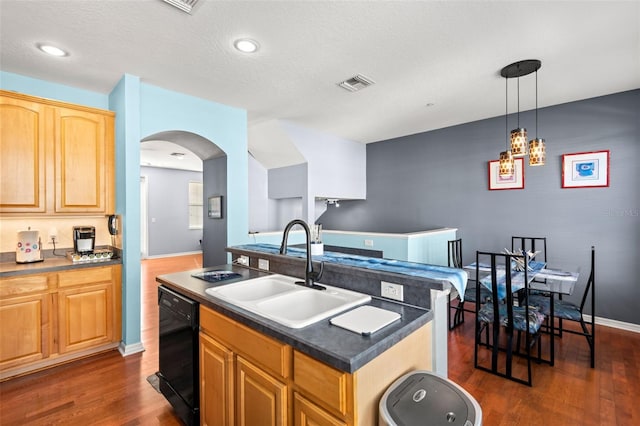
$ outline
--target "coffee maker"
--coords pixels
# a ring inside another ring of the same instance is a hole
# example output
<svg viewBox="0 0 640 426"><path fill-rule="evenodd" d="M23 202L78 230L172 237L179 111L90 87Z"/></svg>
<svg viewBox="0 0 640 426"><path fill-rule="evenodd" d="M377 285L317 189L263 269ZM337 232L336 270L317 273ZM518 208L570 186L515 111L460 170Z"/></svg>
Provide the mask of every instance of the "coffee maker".
<svg viewBox="0 0 640 426"><path fill-rule="evenodd" d="M73 232L74 252L81 255L88 254L92 254L94 250L95 240L95 226L73 226Z"/></svg>

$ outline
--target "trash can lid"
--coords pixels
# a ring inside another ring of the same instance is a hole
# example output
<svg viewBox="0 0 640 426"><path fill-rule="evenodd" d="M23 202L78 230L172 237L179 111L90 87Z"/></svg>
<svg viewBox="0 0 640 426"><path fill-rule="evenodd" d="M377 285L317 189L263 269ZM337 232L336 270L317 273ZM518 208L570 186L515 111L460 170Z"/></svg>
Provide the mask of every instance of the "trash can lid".
<svg viewBox="0 0 640 426"><path fill-rule="evenodd" d="M422 371L417 371L404 376L395 382L387 391L383 397L386 410L391 419L398 425L413 426L413 425L448 426L458 425L463 426L481 425L481 410L475 399L459 386L450 380L437 376L430 372Z"/></svg>

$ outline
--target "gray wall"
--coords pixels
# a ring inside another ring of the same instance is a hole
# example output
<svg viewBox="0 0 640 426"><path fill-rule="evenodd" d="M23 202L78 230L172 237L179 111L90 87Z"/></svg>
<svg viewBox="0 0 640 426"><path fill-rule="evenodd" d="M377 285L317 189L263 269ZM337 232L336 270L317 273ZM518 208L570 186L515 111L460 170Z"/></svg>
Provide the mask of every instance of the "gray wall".
<svg viewBox="0 0 640 426"><path fill-rule="evenodd" d="M227 195L227 156L216 158L203 161L203 194L205 202L204 204L203 229L204 234L203 243L203 267L209 267L227 263L227 255L225 248L227 245L227 203L228 199ZM222 194L222 218L218 219L208 218L208 198L212 196L217 196Z"/></svg>
<svg viewBox="0 0 640 426"><path fill-rule="evenodd" d="M197 251L201 250L200 242L203 234L202 230L192 230L188 228L189 222L188 199L188 185L190 181L203 182L203 174L199 172L149 167L141 167L141 175L148 176L148 256L156 256Z"/></svg>
<svg viewBox="0 0 640 426"><path fill-rule="evenodd" d="M408 232L440 227L456 227L463 242L463 259L466 264L473 261L476 250L500 250L509 246L511 235L548 237L549 264L561 267L579 266L583 273L575 293L568 299L577 301L582 293L589 269L589 252L591 244L596 247L596 316L640 325L640 289L637 264L640 259L640 208L638 184L640 180L640 90L626 92L540 109L538 136L546 139L547 161L544 167L525 167L525 188L521 190L488 191L487 161L496 159L505 145L505 117L499 117L367 145L367 201L342 201L340 209L329 209L318 221L327 229L386 232ZM561 189L562 154L610 149L610 187ZM535 136L534 112L520 113L520 123L527 127L530 138ZM509 129L515 127L515 117L510 118Z"/></svg>

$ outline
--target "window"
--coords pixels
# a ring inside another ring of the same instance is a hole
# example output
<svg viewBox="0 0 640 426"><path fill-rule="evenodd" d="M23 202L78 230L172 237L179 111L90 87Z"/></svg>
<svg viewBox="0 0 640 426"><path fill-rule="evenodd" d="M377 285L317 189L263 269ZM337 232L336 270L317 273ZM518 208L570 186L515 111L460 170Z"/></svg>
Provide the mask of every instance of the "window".
<svg viewBox="0 0 640 426"><path fill-rule="evenodd" d="M189 181L189 196L188 200L189 214L189 229L203 229L203 184L200 182Z"/></svg>

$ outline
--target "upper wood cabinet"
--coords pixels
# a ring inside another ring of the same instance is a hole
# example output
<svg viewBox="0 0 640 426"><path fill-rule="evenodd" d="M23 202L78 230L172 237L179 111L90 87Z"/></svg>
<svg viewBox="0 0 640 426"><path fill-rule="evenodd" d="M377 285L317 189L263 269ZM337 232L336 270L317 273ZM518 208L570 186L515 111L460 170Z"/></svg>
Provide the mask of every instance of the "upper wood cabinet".
<svg viewBox="0 0 640 426"><path fill-rule="evenodd" d="M75 109L58 107L54 109L55 147L55 213L82 212L108 213L112 210L113 180L113 153L114 149L113 124L113 116L102 113L89 112Z"/></svg>
<svg viewBox="0 0 640 426"><path fill-rule="evenodd" d="M115 189L114 138L114 112L78 106L0 90L0 126L1 138L0 145L1 159L0 213L24 213L73 215L80 214L112 214L114 210Z"/></svg>
<svg viewBox="0 0 640 426"><path fill-rule="evenodd" d="M37 102L1 95L0 100L0 170L1 174L0 185L0 212L44 213L46 209L45 190L45 162L47 139L47 134L51 135L51 129L46 128L47 122L45 118L45 106Z"/></svg>

